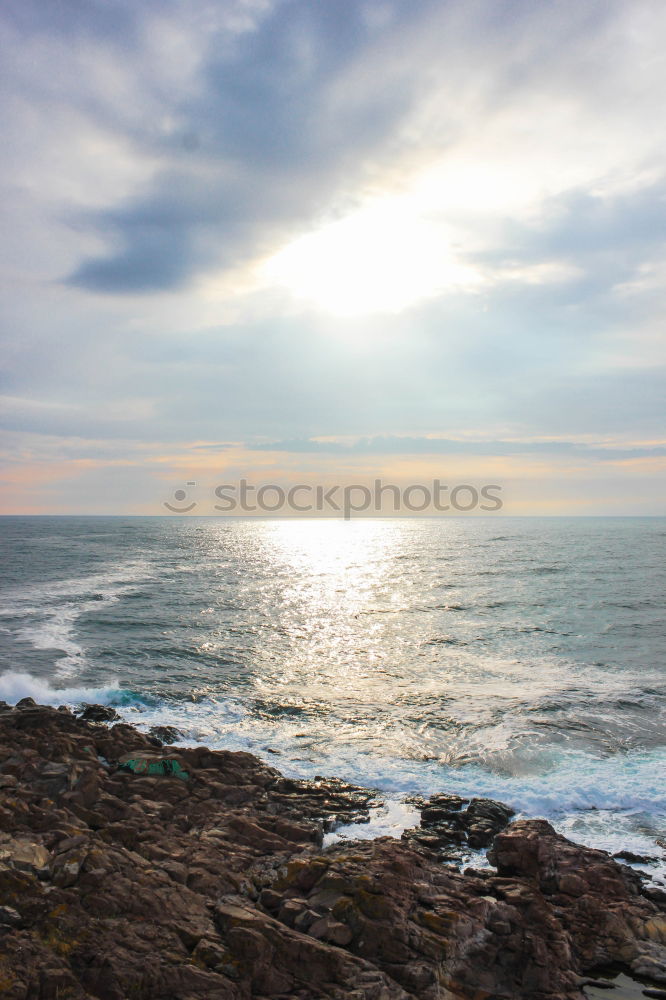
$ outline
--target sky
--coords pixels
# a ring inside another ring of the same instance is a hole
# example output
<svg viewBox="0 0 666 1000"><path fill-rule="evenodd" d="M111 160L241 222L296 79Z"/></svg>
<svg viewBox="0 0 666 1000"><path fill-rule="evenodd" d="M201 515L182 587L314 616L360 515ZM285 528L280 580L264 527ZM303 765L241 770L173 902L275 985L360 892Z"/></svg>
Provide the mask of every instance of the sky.
<svg viewBox="0 0 666 1000"><path fill-rule="evenodd" d="M429 483L501 485L504 514L666 515L664 287L666 276L666 139L662 107L666 84L666 4L658 0L175 0L6 0L0 12L0 169L2 341L0 512L9 513L168 514L164 504L185 493L196 514L213 512L215 486L245 479L254 483Z"/></svg>

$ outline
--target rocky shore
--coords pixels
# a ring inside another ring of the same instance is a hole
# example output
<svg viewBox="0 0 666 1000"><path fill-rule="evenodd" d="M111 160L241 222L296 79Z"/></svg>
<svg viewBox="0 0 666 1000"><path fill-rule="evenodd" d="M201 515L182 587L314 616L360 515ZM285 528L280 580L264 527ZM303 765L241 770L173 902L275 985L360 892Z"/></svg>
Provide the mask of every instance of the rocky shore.
<svg viewBox="0 0 666 1000"><path fill-rule="evenodd" d="M499 803L441 795L419 802L421 826L396 838L343 842L322 849L324 830L367 817L374 794L334 779L292 780L247 753L164 746L174 733L142 734L97 706L80 716L25 700L13 708L0 703L0 995L8 1000L251 1000L402 1000L583 999L587 983L611 964L649 979L644 995L666 997L666 895L650 889L632 869L601 852L570 843L543 820L511 822L511 810ZM460 846L488 846L495 870L461 870L451 862Z"/></svg>

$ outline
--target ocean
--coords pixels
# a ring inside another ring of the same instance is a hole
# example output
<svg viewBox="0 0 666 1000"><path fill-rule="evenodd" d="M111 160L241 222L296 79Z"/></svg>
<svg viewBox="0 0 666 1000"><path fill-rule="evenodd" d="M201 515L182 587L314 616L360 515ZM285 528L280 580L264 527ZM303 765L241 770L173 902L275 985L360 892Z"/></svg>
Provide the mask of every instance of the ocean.
<svg viewBox="0 0 666 1000"><path fill-rule="evenodd" d="M0 698L12 703L27 695L51 705L97 702L115 706L125 719L143 729L168 722L183 730L183 743L251 751L290 776L335 775L379 790L384 804L355 835L396 834L419 819L407 797L445 791L500 799L523 815L545 817L570 838L597 847L666 857L666 518L454 518L326 520L263 520L187 517L15 517L0 518L3 572L0 593ZM658 884L664 884L665 864L646 866Z"/></svg>

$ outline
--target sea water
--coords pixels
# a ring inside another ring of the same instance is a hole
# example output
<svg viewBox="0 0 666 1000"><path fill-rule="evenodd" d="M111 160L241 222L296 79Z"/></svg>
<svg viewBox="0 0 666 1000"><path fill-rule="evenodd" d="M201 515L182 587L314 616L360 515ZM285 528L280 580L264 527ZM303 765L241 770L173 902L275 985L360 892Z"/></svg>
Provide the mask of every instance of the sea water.
<svg viewBox="0 0 666 1000"><path fill-rule="evenodd" d="M7 517L0 519L3 570L0 594L0 698L12 703L27 695L47 704L104 702L142 729L164 722L181 728L184 743L251 751L290 776L329 774L379 789L384 803L361 833L396 833L419 817L405 799L415 793L453 792L501 799L522 815L545 817L570 838L601 848L663 856L666 833L666 518L473 518L338 520L266 520L211 518Z"/></svg>

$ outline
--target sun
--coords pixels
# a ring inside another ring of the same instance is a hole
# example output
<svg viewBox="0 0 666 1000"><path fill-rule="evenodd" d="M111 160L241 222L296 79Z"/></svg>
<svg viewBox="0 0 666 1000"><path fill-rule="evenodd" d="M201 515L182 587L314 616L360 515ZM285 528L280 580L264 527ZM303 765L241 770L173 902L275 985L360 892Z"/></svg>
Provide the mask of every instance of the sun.
<svg viewBox="0 0 666 1000"><path fill-rule="evenodd" d="M480 275L457 259L444 226L417 215L398 199L385 198L366 206L352 214L328 224L291 242L265 261L262 267L262 277L269 284L287 289L293 296L310 301L321 310L340 316L356 316L374 313L396 313L446 290L478 284Z"/></svg>

